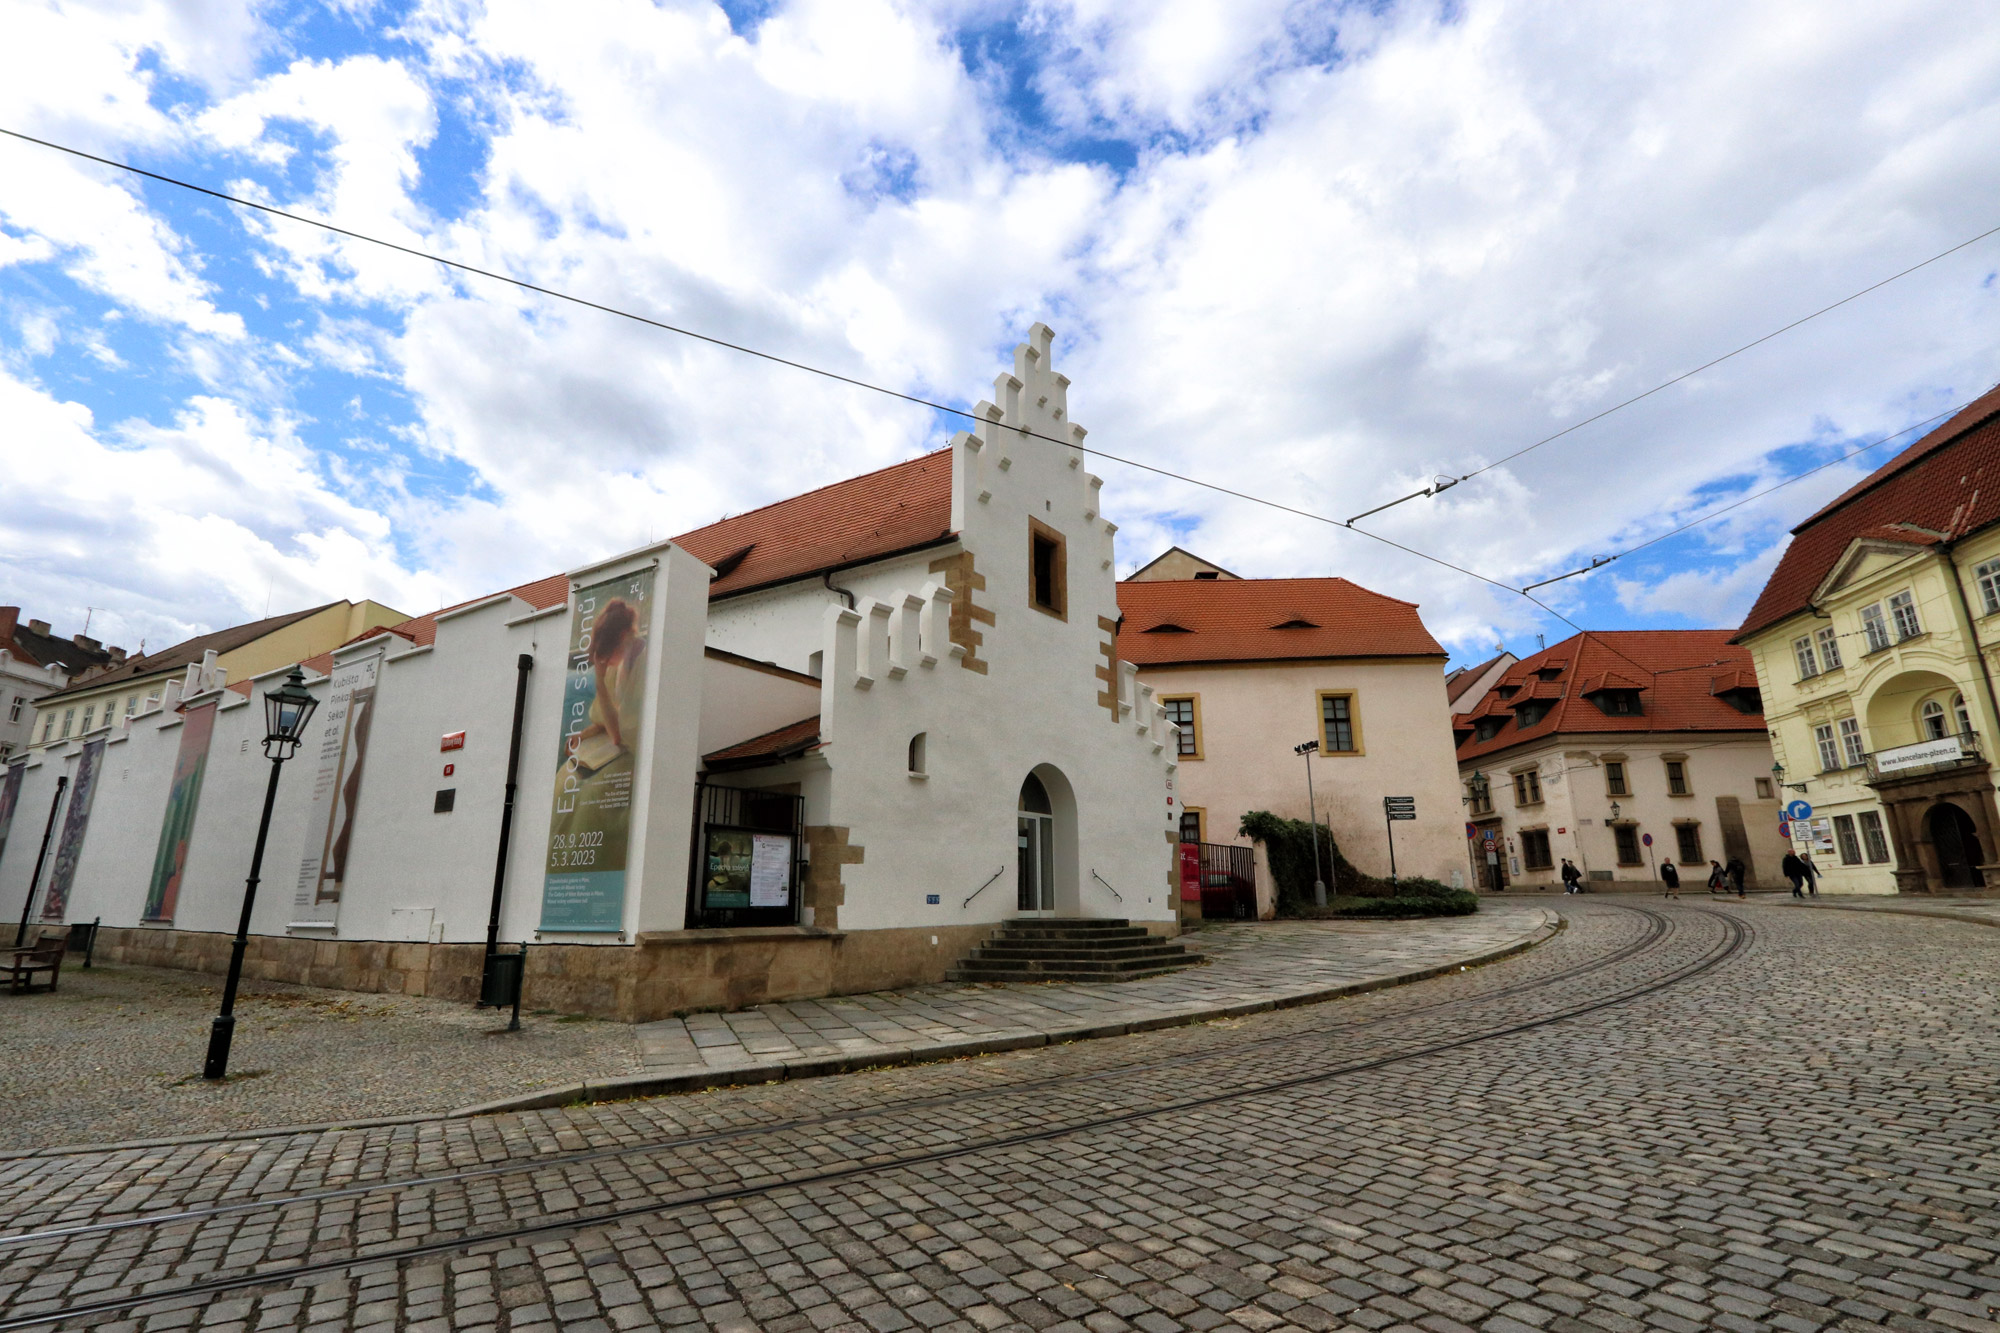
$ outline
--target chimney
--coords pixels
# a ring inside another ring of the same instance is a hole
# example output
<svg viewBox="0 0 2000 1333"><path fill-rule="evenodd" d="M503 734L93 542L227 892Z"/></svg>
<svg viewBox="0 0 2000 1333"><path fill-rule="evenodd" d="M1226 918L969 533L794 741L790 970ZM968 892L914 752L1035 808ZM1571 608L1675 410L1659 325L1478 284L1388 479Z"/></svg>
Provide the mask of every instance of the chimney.
<svg viewBox="0 0 2000 1333"><path fill-rule="evenodd" d="M0 639L11 640L15 629L19 622L19 608L15 606L0 606Z"/></svg>
<svg viewBox="0 0 2000 1333"><path fill-rule="evenodd" d="M79 633L73 636L73 643L91 653L97 653L103 651L100 641Z"/></svg>
<svg viewBox="0 0 2000 1333"><path fill-rule="evenodd" d="M126 650L117 646L112 646L107 650L111 661L115 665L123 664L127 656Z"/></svg>
<svg viewBox="0 0 2000 1333"><path fill-rule="evenodd" d="M46 636L50 635L51 627L49 622L37 619L32 619L28 622L31 632L36 634Z"/></svg>

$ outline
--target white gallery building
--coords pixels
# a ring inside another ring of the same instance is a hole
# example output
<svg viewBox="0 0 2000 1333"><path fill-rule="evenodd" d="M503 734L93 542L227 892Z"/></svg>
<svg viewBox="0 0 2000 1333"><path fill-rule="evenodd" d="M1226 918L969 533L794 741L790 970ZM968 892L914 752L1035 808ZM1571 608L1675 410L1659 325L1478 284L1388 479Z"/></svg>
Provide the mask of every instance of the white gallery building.
<svg viewBox="0 0 2000 1333"><path fill-rule="evenodd" d="M1085 432L1067 419L1066 380L1050 367L1051 330L1036 324L972 431L936 452L557 576L365 635L303 665L320 707L280 786L252 927L249 975L354 989L474 997L495 901L500 941L528 943L527 1004L625 1019L939 980L1002 920L1027 915L1125 919L1173 933L1174 732L1116 649L1115 532L1077 447ZM102 922L99 957L218 971L226 965L268 774L261 695L285 674L228 682L212 661L190 666L155 709L26 756L0 779L0 913L19 918L38 862L34 922ZM501 855L510 756L518 763L516 794Z"/></svg>

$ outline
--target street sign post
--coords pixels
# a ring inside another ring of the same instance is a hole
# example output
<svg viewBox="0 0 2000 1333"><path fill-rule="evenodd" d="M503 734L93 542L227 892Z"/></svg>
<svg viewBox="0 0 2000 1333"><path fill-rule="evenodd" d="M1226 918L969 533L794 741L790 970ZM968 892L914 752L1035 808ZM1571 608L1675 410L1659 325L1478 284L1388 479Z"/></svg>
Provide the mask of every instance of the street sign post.
<svg viewBox="0 0 2000 1333"><path fill-rule="evenodd" d="M1784 814L1788 820L1795 821L1808 819L1813 814L1813 807L1807 802L1803 800L1793 800L1785 807Z"/></svg>
<svg viewBox="0 0 2000 1333"><path fill-rule="evenodd" d="M1385 826L1387 830L1392 884L1397 880L1394 845L1393 823L1402 820L1414 820L1416 816L1414 796L1384 796L1383 801L1385 813Z"/></svg>

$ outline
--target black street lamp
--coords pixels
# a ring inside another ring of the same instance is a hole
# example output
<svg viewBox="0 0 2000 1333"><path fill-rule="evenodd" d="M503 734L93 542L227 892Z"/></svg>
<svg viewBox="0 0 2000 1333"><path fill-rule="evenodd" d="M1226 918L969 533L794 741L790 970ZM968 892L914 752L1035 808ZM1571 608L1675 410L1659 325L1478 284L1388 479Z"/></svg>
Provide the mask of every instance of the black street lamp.
<svg viewBox="0 0 2000 1333"><path fill-rule="evenodd" d="M1315 865L1315 905L1323 908L1326 904L1326 887L1321 869L1316 802L1313 793L1311 770L1311 757L1319 748L1319 741L1313 740L1294 746L1294 752L1305 757L1308 786L1310 819Z"/></svg>
<svg viewBox="0 0 2000 1333"><path fill-rule="evenodd" d="M1808 791L1808 783L1785 783L1785 769L1782 763L1774 762L1771 769L1773 776L1780 791L1788 789L1803 793Z"/></svg>
<svg viewBox="0 0 2000 1333"><path fill-rule="evenodd" d="M203 1074L205 1079L218 1080L226 1076L234 1025L233 1008L246 949L248 931L282 764L294 754L317 701L306 687L302 671L295 665L283 685L264 694L268 728L263 748L272 765L219 1014L213 1021Z"/></svg>

